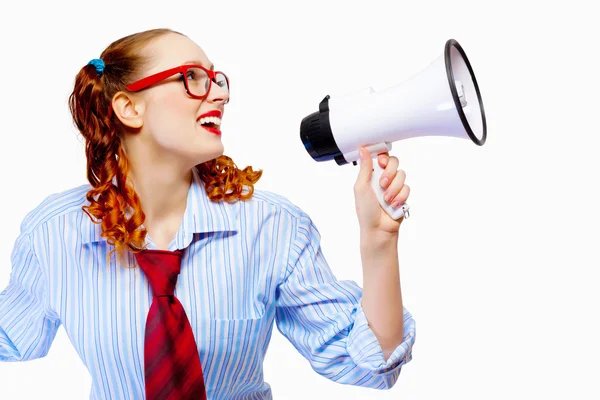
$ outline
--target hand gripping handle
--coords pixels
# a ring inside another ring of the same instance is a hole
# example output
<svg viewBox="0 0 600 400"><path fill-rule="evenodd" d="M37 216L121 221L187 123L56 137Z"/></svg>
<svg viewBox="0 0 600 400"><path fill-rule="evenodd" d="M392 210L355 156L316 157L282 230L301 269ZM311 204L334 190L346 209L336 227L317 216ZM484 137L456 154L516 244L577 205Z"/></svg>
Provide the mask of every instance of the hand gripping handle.
<svg viewBox="0 0 600 400"><path fill-rule="evenodd" d="M386 202L383 197L386 190L380 185L380 179L384 170L379 164L377 155L372 159L373 165L373 170L371 178L371 185L381 206L388 214L392 219L397 220L403 217L409 218L409 206L405 203L400 205L396 208L392 207L392 205Z"/></svg>

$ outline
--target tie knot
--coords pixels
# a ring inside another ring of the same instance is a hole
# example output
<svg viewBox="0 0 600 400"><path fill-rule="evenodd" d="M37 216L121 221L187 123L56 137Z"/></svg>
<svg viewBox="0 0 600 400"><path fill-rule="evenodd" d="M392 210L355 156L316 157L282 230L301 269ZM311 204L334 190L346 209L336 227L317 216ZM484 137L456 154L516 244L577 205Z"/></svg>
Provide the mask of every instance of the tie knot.
<svg viewBox="0 0 600 400"><path fill-rule="evenodd" d="M154 296L171 296L173 295L181 265L182 251L180 250L175 251L159 250L143 250L135 255L136 259L141 268L148 280Z"/></svg>

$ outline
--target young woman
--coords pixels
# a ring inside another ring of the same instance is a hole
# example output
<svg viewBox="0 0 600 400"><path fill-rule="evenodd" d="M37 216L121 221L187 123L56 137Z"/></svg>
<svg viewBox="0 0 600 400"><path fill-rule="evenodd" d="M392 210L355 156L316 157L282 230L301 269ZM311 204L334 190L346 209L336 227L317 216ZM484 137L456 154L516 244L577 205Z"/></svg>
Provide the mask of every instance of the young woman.
<svg viewBox="0 0 600 400"><path fill-rule="evenodd" d="M274 323L318 373L338 383L388 389L396 382L402 365L410 360L415 337L415 322L402 305L397 246L400 222L389 218L380 206L369 184L373 160L364 154L354 189L359 226L364 289L352 281L337 281L321 253L319 232L309 217L284 197L254 188L263 171L241 170L223 152L220 124L230 94L227 75L216 71L203 50L186 36L168 29L139 32L116 41L78 73L69 103L74 121L86 141L88 184L48 197L24 218L12 255L12 271L8 287L0 295L0 361L21 361L45 357L61 323L92 376L91 399L272 399L270 386L264 382L262 366ZM391 203L404 204L410 192L396 158L383 153L377 160L385 169L382 181Z"/></svg>

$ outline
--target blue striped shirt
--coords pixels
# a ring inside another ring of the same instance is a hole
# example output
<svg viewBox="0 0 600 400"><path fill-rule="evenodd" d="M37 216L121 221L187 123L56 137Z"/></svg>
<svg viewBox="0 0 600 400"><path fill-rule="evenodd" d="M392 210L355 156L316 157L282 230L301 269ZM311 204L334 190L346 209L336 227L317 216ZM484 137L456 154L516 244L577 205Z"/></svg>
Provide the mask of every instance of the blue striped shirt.
<svg viewBox="0 0 600 400"><path fill-rule="evenodd" d="M187 313L198 347L209 399L272 399L270 385L263 380L263 363L275 321L279 330L308 361L317 373L339 383L382 389L392 387L398 378L402 366L410 360L415 337L415 323L409 312L404 309L404 340L386 361L361 307L362 290L355 282L336 280L321 252L319 232L307 214L284 197L265 191L256 190L251 200L232 203L210 201L195 168L185 211L180 227L169 246L170 250L186 248L175 292ZM91 399L144 399L144 328L153 293L140 268L125 268L117 263L113 253L108 266L105 259L112 248L101 236L100 226L92 223L81 207L88 204L85 195L91 186L83 185L48 197L25 217L11 256L12 270L8 286L0 294L0 361L23 361L46 356L61 323L92 378ZM130 266L135 264L134 256L128 255ZM148 236L149 248L157 248Z"/></svg>

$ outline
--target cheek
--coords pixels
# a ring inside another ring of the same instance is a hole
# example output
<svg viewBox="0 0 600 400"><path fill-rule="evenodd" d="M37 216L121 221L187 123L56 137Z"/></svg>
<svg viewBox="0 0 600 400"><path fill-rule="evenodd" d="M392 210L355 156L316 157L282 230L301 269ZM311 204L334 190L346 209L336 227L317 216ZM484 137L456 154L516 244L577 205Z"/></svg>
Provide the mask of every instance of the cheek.
<svg viewBox="0 0 600 400"><path fill-rule="evenodd" d="M187 131L194 127L196 113L199 105L190 101L180 93L179 94L158 97L148 104L148 110L147 127L149 131L159 142L163 142L168 138L171 142L175 138L189 134Z"/></svg>

